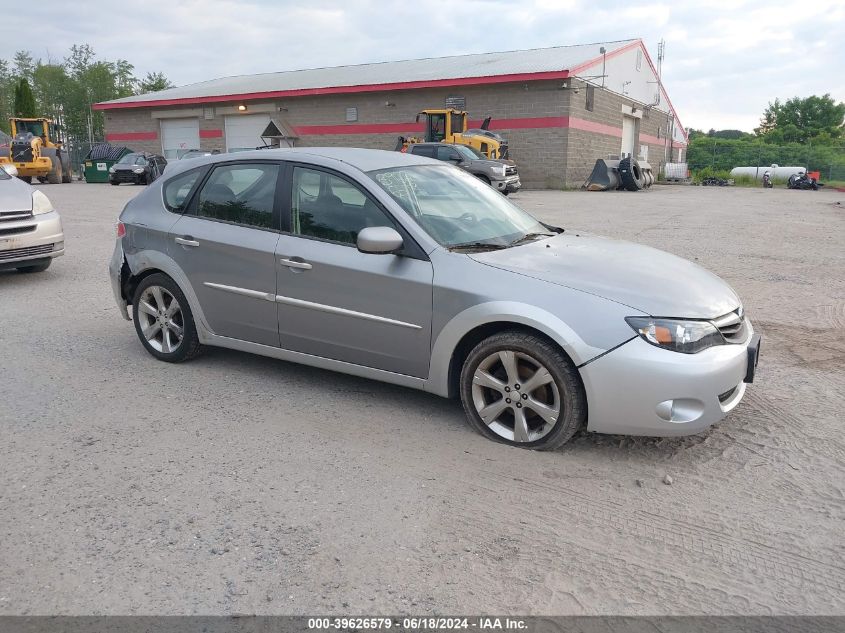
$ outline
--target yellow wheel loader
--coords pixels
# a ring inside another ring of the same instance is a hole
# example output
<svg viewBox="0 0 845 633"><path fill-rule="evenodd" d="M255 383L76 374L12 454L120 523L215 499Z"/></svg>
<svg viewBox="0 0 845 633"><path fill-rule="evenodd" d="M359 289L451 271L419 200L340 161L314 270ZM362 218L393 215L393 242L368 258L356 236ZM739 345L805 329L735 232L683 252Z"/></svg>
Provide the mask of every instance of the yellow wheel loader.
<svg viewBox="0 0 845 633"><path fill-rule="evenodd" d="M467 112L453 109L426 109L417 114L416 119L417 124L424 116L425 122L425 134L424 138L416 137L399 137L396 149L404 152L410 144L421 142L440 142L462 144L473 148L491 159L508 159L508 143L502 136L488 130L490 117L486 118L479 129L467 129Z"/></svg>
<svg viewBox="0 0 845 633"><path fill-rule="evenodd" d="M17 169L18 177L27 182L31 182L33 176L43 182L54 184L71 182L72 175L68 156L60 130L50 119L44 118L9 118L12 139L8 148L0 148L0 163L12 163Z"/></svg>

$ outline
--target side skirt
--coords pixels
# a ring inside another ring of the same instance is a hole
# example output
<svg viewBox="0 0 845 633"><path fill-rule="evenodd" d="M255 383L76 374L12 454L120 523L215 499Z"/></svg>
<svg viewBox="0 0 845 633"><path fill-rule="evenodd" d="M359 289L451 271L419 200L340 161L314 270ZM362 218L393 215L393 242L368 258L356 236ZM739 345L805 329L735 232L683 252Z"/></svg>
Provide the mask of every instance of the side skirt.
<svg viewBox="0 0 845 633"><path fill-rule="evenodd" d="M203 344L236 350L333 371L425 391L428 381L424 379L363 366L355 364L288 350L216 335L201 328L200 337Z"/></svg>

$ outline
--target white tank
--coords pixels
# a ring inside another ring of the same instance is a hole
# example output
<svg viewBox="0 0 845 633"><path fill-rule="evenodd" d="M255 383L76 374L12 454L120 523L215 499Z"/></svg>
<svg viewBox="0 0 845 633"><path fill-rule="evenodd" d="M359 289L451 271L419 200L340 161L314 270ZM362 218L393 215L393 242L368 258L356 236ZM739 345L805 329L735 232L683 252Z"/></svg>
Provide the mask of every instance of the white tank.
<svg viewBox="0 0 845 633"><path fill-rule="evenodd" d="M730 173L731 177L743 176L749 176L758 180L762 180L763 175L768 171L771 178L787 179L792 175L801 172L806 172L806 168L799 166L780 166L775 163L770 166L750 167L736 167L732 169Z"/></svg>

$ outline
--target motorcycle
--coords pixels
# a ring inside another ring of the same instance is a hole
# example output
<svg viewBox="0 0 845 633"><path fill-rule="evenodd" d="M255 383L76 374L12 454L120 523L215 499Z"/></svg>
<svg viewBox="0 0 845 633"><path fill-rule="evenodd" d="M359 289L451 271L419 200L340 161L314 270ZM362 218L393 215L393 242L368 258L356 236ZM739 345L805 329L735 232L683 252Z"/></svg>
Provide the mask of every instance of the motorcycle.
<svg viewBox="0 0 845 633"><path fill-rule="evenodd" d="M802 172L798 174L794 174L789 177L787 185L788 189L805 190L817 190L825 185L817 182L815 178L808 177L806 173Z"/></svg>

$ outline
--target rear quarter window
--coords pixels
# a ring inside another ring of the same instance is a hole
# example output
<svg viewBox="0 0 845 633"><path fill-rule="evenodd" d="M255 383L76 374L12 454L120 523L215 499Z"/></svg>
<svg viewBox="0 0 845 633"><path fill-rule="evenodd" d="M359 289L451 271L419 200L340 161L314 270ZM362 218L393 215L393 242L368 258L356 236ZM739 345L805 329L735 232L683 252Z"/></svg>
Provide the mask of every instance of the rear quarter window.
<svg viewBox="0 0 845 633"><path fill-rule="evenodd" d="M172 212L179 213L183 212L189 198L190 194L200 177L203 170L199 169L195 169L177 176L169 180L163 187L163 196L165 205L168 210Z"/></svg>

